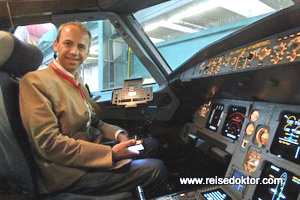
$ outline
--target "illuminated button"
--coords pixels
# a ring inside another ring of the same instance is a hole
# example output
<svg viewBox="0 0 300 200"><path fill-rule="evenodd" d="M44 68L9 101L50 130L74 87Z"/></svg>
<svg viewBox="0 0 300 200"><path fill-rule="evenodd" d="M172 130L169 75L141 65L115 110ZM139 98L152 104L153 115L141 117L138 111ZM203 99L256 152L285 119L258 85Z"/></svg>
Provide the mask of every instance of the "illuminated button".
<svg viewBox="0 0 300 200"><path fill-rule="evenodd" d="M260 112L258 110L254 110L251 114L250 116L250 120L253 122L257 121L260 115Z"/></svg>
<svg viewBox="0 0 300 200"><path fill-rule="evenodd" d="M248 135L252 135L254 133L255 129L254 124L250 123L247 127L245 133Z"/></svg>
<svg viewBox="0 0 300 200"><path fill-rule="evenodd" d="M249 142L248 140L243 139L242 145L241 146L242 148L246 148L246 147Z"/></svg>

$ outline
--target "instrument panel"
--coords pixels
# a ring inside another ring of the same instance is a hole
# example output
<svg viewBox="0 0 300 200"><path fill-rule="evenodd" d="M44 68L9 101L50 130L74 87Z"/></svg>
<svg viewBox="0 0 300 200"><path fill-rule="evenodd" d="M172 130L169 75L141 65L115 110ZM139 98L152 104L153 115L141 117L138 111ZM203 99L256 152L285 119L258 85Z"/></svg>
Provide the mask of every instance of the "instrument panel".
<svg viewBox="0 0 300 200"><path fill-rule="evenodd" d="M279 66L283 64L292 63L300 61L300 27L294 29L277 34L271 36L263 39L238 48L219 54L212 58L198 64L182 73L180 77L182 80L189 79L205 77L224 74L233 73L241 71L253 70L257 70L269 67Z"/></svg>
<svg viewBox="0 0 300 200"><path fill-rule="evenodd" d="M300 106L296 105L279 104L273 103L246 101L223 99L216 99L204 103L199 108L194 115L194 119L191 130L192 134L205 141L213 147L218 147L226 152L231 154L232 158L228 167L225 177L254 177L262 179L266 177L273 178L284 178L283 184L258 184L224 185L220 187L234 199L272 199L272 197L280 199L297 199L300 191L300 123Z"/></svg>
<svg viewBox="0 0 300 200"><path fill-rule="evenodd" d="M171 85L178 91L181 103L180 109L186 118L188 110L193 115L193 122L189 127L189 133L198 138L199 150L222 161L227 159L229 154L232 159L228 162L224 162L228 167L224 178L236 178L261 180L265 178L281 178L282 182L264 184L260 182L223 184L219 185L226 197L233 199L300 199L300 98L299 94L300 34L299 15L299 5L293 9L287 10L254 23L209 45L198 52L190 59L182 65L182 69L174 73ZM196 112L192 108L198 107Z"/></svg>

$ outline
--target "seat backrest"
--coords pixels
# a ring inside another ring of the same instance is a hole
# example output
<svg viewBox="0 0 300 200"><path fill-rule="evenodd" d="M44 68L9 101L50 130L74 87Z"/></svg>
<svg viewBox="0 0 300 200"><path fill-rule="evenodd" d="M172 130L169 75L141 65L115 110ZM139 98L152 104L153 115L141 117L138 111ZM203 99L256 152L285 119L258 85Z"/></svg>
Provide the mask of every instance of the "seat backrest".
<svg viewBox="0 0 300 200"><path fill-rule="evenodd" d="M25 194L30 197L33 198L35 194L34 182L32 176L32 160L26 133L22 125L19 110L18 98L19 90L18 82L16 77L20 77L30 71L36 70L42 62L43 58L42 52L37 47L19 40L11 34L4 31L0 31L0 119L0 195L5 194Z"/></svg>

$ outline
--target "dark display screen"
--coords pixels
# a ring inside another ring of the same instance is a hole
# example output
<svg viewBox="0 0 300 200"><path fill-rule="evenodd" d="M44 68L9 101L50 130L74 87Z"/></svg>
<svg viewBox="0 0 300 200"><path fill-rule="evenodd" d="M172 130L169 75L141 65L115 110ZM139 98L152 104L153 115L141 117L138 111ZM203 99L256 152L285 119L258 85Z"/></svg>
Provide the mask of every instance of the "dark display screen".
<svg viewBox="0 0 300 200"><path fill-rule="evenodd" d="M239 193L243 193L242 192L245 186L244 184L233 184L232 187L236 189ZM242 174L242 173L237 170L234 170L233 175L232 173L232 177L239 178L246 178L248 177Z"/></svg>
<svg viewBox="0 0 300 200"><path fill-rule="evenodd" d="M239 138L242 126L245 119L246 108L245 107L231 106L228 110L224 125L223 126L221 134L225 136L234 140L236 140Z"/></svg>
<svg viewBox="0 0 300 200"><path fill-rule="evenodd" d="M216 189L206 192L203 192L201 193L206 200L229 200L233 199L220 188Z"/></svg>
<svg viewBox="0 0 300 200"><path fill-rule="evenodd" d="M138 83L140 82L130 82L129 81L128 86L138 86Z"/></svg>
<svg viewBox="0 0 300 200"><path fill-rule="evenodd" d="M268 181L270 180L269 178L282 178L282 182L278 184L261 184L257 185L257 187L255 191L252 199L259 200L282 200L286 199L287 200L297 199L300 189L300 177L284 169L274 165L272 163L268 162L267 162L264 167L260 178L261 181L263 178L268 178Z"/></svg>
<svg viewBox="0 0 300 200"><path fill-rule="evenodd" d="M289 112L285 111L287 112L283 112L276 132L270 149L272 154L273 154L291 161L297 164L300 164L300 113L295 113Z"/></svg>
<svg viewBox="0 0 300 200"><path fill-rule="evenodd" d="M214 104L213 106L212 104L210 115L207 122L206 127L207 128L213 131L217 131L217 130L219 126L224 112L223 113L224 107L224 105L220 104Z"/></svg>

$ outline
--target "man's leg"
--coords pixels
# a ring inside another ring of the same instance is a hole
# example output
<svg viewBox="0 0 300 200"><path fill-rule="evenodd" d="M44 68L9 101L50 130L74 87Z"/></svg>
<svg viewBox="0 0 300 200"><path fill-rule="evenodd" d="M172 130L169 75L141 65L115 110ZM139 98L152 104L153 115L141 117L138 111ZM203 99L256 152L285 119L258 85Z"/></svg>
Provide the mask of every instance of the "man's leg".
<svg viewBox="0 0 300 200"><path fill-rule="evenodd" d="M142 186L146 197L152 197L161 195L165 191L167 183L167 179L168 173L163 162L157 159L137 159L139 160L134 160L128 165L116 170L103 170L91 169L77 181L68 188L65 192L70 192L84 194L93 194L95 195L111 193L123 192L125 191L134 192L138 185Z"/></svg>

